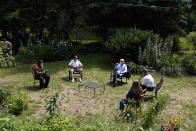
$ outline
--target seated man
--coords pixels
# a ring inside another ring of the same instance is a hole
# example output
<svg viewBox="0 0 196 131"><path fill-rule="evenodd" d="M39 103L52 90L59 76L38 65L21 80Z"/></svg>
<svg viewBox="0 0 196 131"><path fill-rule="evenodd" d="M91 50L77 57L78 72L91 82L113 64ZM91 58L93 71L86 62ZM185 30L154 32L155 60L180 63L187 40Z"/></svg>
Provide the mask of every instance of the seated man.
<svg viewBox="0 0 196 131"><path fill-rule="evenodd" d="M43 65L43 61L41 60L37 60L37 63L35 67L34 68L34 72L36 77L40 82L40 88L42 89L43 88L47 88L50 80L50 76L48 75L47 74L48 70L45 70ZM45 78L45 82L44 84L44 80Z"/></svg>
<svg viewBox="0 0 196 131"><path fill-rule="evenodd" d="M14 67L16 67L16 64L12 56L12 46L11 42L7 41L5 40L7 39L4 39L4 43L2 44L3 54L4 57L8 67L9 67L8 57L10 59L11 59L12 62Z"/></svg>
<svg viewBox="0 0 196 131"><path fill-rule="evenodd" d="M125 63L124 59L120 59L120 64L117 64L114 68L114 73L113 82L113 86L114 88L117 83L117 77L122 76L127 72L127 65Z"/></svg>
<svg viewBox="0 0 196 131"><path fill-rule="evenodd" d="M146 91L146 90L149 91L153 91L154 87L154 80L152 76L151 77L151 73L150 75L147 69L144 69L142 72L142 74L144 77L141 82L141 78L139 78L139 83L140 81L143 90Z"/></svg>
<svg viewBox="0 0 196 131"><path fill-rule="evenodd" d="M125 98L120 101L120 110L124 110L124 104L131 104L127 101L130 99L134 99L136 102L136 106L139 106L139 101L142 97L142 92L143 94L142 89L138 81L136 79L135 82L134 80L131 88L127 94Z"/></svg>
<svg viewBox="0 0 196 131"><path fill-rule="evenodd" d="M71 75L72 81L72 82L76 81L74 79L74 72L79 72L80 74L80 79L78 80L82 81L82 65L83 67L82 63L78 60L78 56L76 55L75 55L73 60L71 60L68 66L69 66L69 70Z"/></svg>

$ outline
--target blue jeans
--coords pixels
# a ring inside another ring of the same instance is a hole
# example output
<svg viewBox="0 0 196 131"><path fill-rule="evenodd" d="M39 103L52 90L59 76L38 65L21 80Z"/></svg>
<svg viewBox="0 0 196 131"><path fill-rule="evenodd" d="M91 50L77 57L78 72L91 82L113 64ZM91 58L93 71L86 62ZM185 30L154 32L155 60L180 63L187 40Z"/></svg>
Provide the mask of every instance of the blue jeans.
<svg viewBox="0 0 196 131"><path fill-rule="evenodd" d="M124 110L124 104L131 104L127 101L129 100L125 100L123 98L120 102L120 110Z"/></svg>

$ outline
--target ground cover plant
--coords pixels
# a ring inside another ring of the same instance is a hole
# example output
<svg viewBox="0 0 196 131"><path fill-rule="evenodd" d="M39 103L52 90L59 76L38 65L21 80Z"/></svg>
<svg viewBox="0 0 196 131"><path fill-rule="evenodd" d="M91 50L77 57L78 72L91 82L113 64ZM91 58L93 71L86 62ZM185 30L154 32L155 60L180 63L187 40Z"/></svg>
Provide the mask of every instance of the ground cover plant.
<svg viewBox="0 0 196 131"><path fill-rule="evenodd" d="M86 130L135 130L144 129L144 125L141 124L145 122L144 117L150 107L150 103L153 103L152 98L153 94L148 93L147 100L142 103L142 114L138 116L137 124L136 125L134 119L124 119L120 117L119 106L120 100L125 97L126 94L131 86L133 80L136 80L140 76L132 74L131 80L128 81L129 84L118 85L115 89L110 87L109 80L110 73L113 68L110 62L111 60L110 56L106 54L87 54L89 55L79 56L79 58L84 65L84 82L91 81L101 83L106 85L106 89L104 94L101 94L102 90L97 90L96 97L93 97L93 92L90 90L81 89L81 93L78 93L78 87L79 82L71 83L68 79L68 70L66 67L69 61L68 60L64 61L49 62L45 63L45 67L48 69L51 76L51 82L48 89L42 90L33 87L33 77L30 70L31 64L18 63L16 68L2 68L0 71L0 86L4 89L9 89L16 88L24 92L28 95L29 99L28 105L28 109L24 110L21 115L16 116L17 120L12 124L13 128L18 127L27 129L28 125L35 125L31 127L39 129L48 129L42 123L47 120L48 115L45 106L47 101L59 90L62 96L61 101L60 114L64 116L50 122L56 123L65 121L72 124L70 125L73 129ZM166 77L163 85L158 94L158 98L164 99L168 99L167 94L170 98L168 103L156 113L153 123L148 128L159 130L161 128L160 123L171 118L169 117L173 115L177 117L181 117L183 121L181 124L180 129L185 130L193 130L196 128L194 122L196 120L195 115L195 88L196 80L195 76L188 76L184 77L178 77L174 78ZM0 107L0 112L4 115L0 118L7 118L5 108ZM155 81L158 82L161 76L160 75L154 74ZM26 116L30 117L30 120L27 120L26 123L21 124L22 120L26 119ZM51 129L56 127L50 125Z"/></svg>

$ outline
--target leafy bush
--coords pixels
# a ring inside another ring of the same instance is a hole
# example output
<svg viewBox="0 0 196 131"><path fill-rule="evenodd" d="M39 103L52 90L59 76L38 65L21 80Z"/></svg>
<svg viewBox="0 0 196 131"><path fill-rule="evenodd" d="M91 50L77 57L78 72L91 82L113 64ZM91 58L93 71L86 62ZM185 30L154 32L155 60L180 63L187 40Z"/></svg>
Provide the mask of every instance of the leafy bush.
<svg viewBox="0 0 196 131"><path fill-rule="evenodd" d="M16 56L16 60L23 62L28 62L34 60L32 59L36 59L36 54L33 52L34 51L27 47L21 47L19 50L19 52Z"/></svg>
<svg viewBox="0 0 196 131"><path fill-rule="evenodd" d="M2 118L0 116L0 131L8 131L6 130L13 131L19 131L19 128L16 122L16 118L14 116L10 115L7 116Z"/></svg>
<svg viewBox="0 0 196 131"><path fill-rule="evenodd" d="M19 50L19 52L16 57L17 60L23 62L27 62L31 61L35 59L42 59L45 61L59 60L63 60L67 59L71 57L75 54L76 54L78 50L78 45L75 43L70 42L72 41L56 40L52 40L48 42L50 43L45 44L40 42L37 44L28 44L28 47L21 47Z"/></svg>
<svg viewBox="0 0 196 131"><path fill-rule="evenodd" d="M6 102L7 97L10 95L9 91L2 88L0 88L0 104L2 104L5 100Z"/></svg>
<svg viewBox="0 0 196 131"><path fill-rule="evenodd" d="M129 62L128 64L130 65L131 74L137 74L141 75L141 73L143 69L149 69L149 67L147 66L139 65L133 62Z"/></svg>
<svg viewBox="0 0 196 131"><path fill-rule="evenodd" d="M13 92L10 96L7 103L9 110L8 109L9 113L10 113L14 115L18 115L22 113L22 112L28 108L28 98L25 92L16 90L16 91Z"/></svg>
<svg viewBox="0 0 196 131"><path fill-rule="evenodd" d="M156 117L159 111L161 111L164 107L165 109L166 105L169 101L168 97L169 99L169 97L165 95L161 95L157 98L159 99L154 99L152 103L150 103L148 107L144 113L143 122L142 127L146 129L153 125Z"/></svg>
<svg viewBox="0 0 196 131"><path fill-rule="evenodd" d="M46 126L48 130L49 131L68 131L73 130L74 126L74 121L69 120L67 117L63 116L57 116L59 117L55 117L51 119L50 119Z"/></svg>
<svg viewBox="0 0 196 131"><path fill-rule="evenodd" d="M124 28L120 29L114 29L110 32L112 32L108 39L105 43L105 45L109 50L112 54L112 57L117 57L118 60L121 57L125 57L126 54L131 54L127 59L137 60L137 56L139 47L144 48L148 39L153 39L157 37L160 37L156 34L155 34L151 31L141 30L134 28Z"/></svg>
<svg viewBox="0 0 196 131"><path fill-rule="evenodd" d="M186 39L187 38L180 37L178 43L179 41L178 46L179 44L179 49L182 50L189 50L194 48L193 44Z"/></svg>
<svg viewBox="0 0 196 131"><path fill-rule="evenodd" d="M168 54L171 54L171 51L173 43L172 38L168 38L164 40L158 37L153 40L149 39L148 40L146 46L142 52L142 48L140 46L138 58L138 62L141 64L146 64L156 69L158 69L160 65L160 63L163 63L162 59L166 57L164 56L168 56Z"/></svg>
<svg viewBox="0 0 196 131"><path fill-rule="evenodd" d="M182 71L183 73L181 66L182 65L176 64L170 64L166 66L162 66L160 70L159 71L161 74L166 75L172 77L178 76L182 75Z"/></svg>
<svg viewBox="0 0 196 131"><path fill-rule="evenodd" d="M187 56L183 58L182 61L182 65L184 69L188 74L192 75L196 75L196 56Z"/></svg>

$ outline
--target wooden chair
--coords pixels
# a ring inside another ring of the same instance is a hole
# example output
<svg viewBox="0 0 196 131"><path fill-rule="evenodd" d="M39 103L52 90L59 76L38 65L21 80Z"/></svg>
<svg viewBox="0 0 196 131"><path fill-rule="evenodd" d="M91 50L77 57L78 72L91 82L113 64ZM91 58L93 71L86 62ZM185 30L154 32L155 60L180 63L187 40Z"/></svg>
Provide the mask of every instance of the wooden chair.
<svg viewBox="0 0 196 131"><path fill-rule="evenodd" d="M31 69L30 67L34 80L33 88L34 86L35 88L35 84L38 83L39 83L39 81L36 77L34 70L34 69L36 65L37 64L35 64L31 65Z"/></svg>

